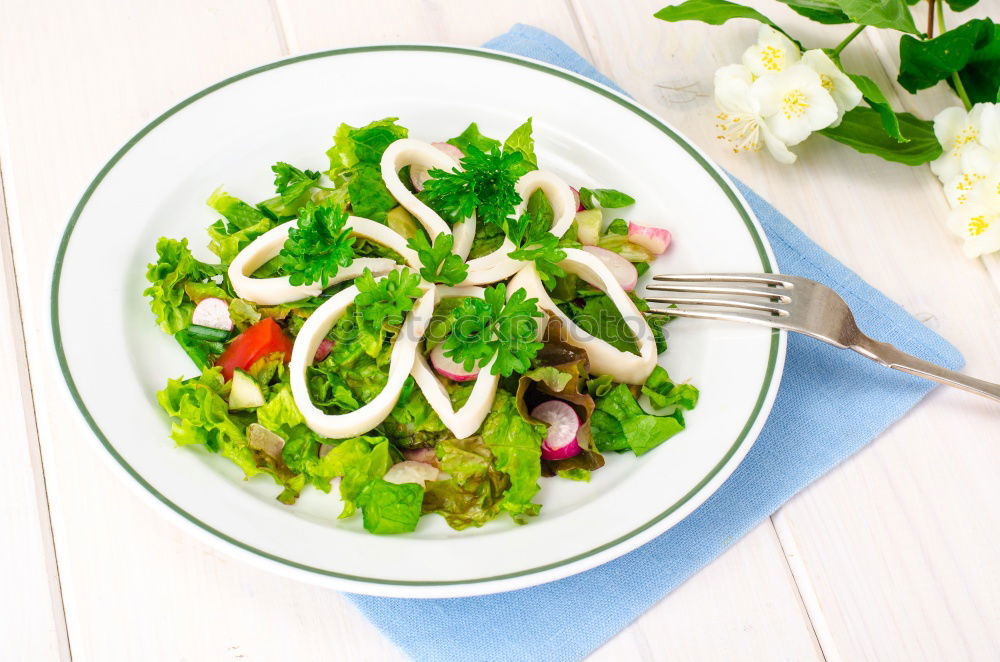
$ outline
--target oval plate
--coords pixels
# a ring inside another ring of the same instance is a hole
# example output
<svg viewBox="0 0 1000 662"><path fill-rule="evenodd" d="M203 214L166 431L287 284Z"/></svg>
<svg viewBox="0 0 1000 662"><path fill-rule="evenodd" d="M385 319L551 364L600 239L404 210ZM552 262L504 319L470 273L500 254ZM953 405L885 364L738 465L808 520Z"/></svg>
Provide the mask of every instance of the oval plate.
<svg viewBox="0 0 1000 662"><path fill-rule="evenodd" d="M670 350L661 360L675 380L692 380L702 391L701 403L687 416L688 430L641 458L612 454L589 483L542 479L542 514L523 527L502 518L480 529L453 532L440 517L425 517L413 534L380 537L364 533L358 517L338 522L338 497L308 489L294 508L275 501L278 489L266 476L243 482L236 466L199 448L177 448L167 439L169 423L154 397L169 378L196 372L175 342L156 327L141 291L157 237L189 238L197 256L208 259L206 227L218 217L203 202L217 186L251 201L267 197L272 189L270 165L278 160L319 171L327 168L325 152L340 121L355 125L395 115L414 137L442 141L475 120L486 135L502 137L532 116L539 163L577 186L614 187L638 199L628 218L670 228L675 244L650 272L775 271L775 260L757 220L723 174L678 133L627 98L583 77L533 61L489 51L427 45L400 45L344 49L294 57L238 74L181 102L150 123L119 150L89 185L72 215L60 245L52 282L52 322L55 347L69 390L98 441L134 486L211 543L266 567L311 582L359 593L413 597L465 596L526 587L580 572L626 553L677 523L711 495L745 456L764 423L777 390L784 359L785 334L755 327L679 319L669 326Z"/></svg>

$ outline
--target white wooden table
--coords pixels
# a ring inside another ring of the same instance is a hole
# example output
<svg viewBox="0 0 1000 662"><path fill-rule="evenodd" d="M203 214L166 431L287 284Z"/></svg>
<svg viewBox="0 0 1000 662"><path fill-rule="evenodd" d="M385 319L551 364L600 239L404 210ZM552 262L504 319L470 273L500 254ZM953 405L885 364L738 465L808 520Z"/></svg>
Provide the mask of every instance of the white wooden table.
<svg viewBox="0 0 1000 662"><path fill-rule="evenodd" d="M695 23L668 25L650 17L663 0L491 0L217 0L0 2L0 339L0 439L0 659L159 660L399 659L403 656L335 592L288 581L226 558L175 527L134 497L99 455L63 392L46 329L50 261L71 207L85 183L120 143L173 102L225 76L289 54L365 43L411 41L478 45L520 20L558 35L777 206L820 244L960 348L975 373L1000 379L1000 280L997 260L968 261L943 226L946 202L930 169L892 165L817 137L799 148L800 163L786 168L762 156L735 156L714 138L711 79L718 65L735 62L758 28L747 20L713 28ZM939 389L868 448L798 496L699 574L595 653L596 660L1000 660L1000 408L964 394ZM894 90L895 47L891 34L864 34L844 53L847 64ZM810 44L831 46L847 31L812 25L773 1L754 3ZM953 100L941 89L892 99L897 106L929 118ZM988 14L992 0L984 0L969 16Z"/></svg>

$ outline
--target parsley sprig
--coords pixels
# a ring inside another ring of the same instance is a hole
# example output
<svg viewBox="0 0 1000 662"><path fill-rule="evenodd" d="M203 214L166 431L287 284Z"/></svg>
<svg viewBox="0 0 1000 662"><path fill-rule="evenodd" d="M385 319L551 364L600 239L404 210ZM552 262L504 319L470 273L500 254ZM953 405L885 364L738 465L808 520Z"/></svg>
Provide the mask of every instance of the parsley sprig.
<svg viewBox="0 0 1000 662"><path fill-rule="evenodd" d="M405 268L392 271L383 278L376 280L370 270L366 268L361 276L354 280L359 292L355 299L356 309L360 317L370 329L377 329L402 326L404 314L413 308L415 300L423 294L419 286L421 279L419 275Z"/></svg>
<svg viewBox="0 0 1000 662"><path fill-rule="evenodd" d="M543 227L530 214L526 213L517 218L509 218L505 228L506 235L517 248L508 255L514 260L534 261L539 276L547 287L554 287L556 278L566 274L557 264L568 257L559 245L559 238Z"/></svg>
<svg viewBox="0 0 1000 662"><path fill-rule="evenodd" d="M454 286L466 279L468 267L462 258L452 252L455 236L441 232L436 236L432 245L423 232L419 232L408 241L408 246L416 252L422 265L420 272L421 276L429 282L438 283Z"/></svg>
<svg viewBox="0 0 1000 662"><path fill-rule="evenodd" d="M308 170L303 171L285 162L277 162L270 168L275 175L274 183L276 191L280 196L288 194L297 195L316 185L320 177L320 172Z"/></svg>
<svg viewBox="0 0 1000 662"><path fill-rule="evenodd" d="M496 146L486 153L470 143L467 147L467 155L460 160L463 170L454 169L451 173L440 169L431 169L422 196L425 202L439 213L452 225L476 213L481 221L503 227L507 218L512 215L521 198L514 186L523 172L522 163L524 156L518 151L503 152Z"/></svg>
<svg viewBox="0 0 1000 662"><path fill-rule="evenodd" d="M506 285L501 283L486 289L484 299L469 297L463 300L453 313L455 321L449 335L444 342L444 354L462 364L466 370L471 370L476 363L484 364L496 356L491 372L506 377L515 372L522 373L528 370L532 359L543 345L537 341L537 324L534 318L541 317L542 313L537 306L537 299L527 299L527 293L523 288L517 289L507 300Z"/></svg>
<svg viewBox="0 0 1000 662"><path fill-rule="evenodd" d="M348 216L344 209L327 205L319 205L309 202L299 210L296 226L289 230L288 237L280 253L284 260L284 267L289 276L291 285L310 284L319 281L324 289L341 267L349 266L353 262L355 238L350 236L350 229L345 227Z"/></svg>

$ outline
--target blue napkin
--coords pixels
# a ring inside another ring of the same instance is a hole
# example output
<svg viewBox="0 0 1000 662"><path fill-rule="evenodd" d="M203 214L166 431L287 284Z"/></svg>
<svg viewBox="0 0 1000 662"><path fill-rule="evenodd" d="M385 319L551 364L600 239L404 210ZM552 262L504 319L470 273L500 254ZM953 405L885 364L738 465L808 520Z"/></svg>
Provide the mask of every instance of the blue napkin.
<svg viewBox="0 0 1000 662"><path fill-rule="evenodd" d="M450 599L392 599L350 595L355 605L396 644L418 661L577 661L609 639L763 520L797 492L855 452L913 407L932 387L932 383L883 368L860 356L790 333L784 374L773 410L761 434L742 464L714 495L687 518L655 540L618 559L576 576L532 588L482 597ZM742 184L735 182L762 223L783 272L814 279L834 288L846 299L865 332L931 361L957 370L964 362L959 352L817 246L770 205ZM531 57L577 72L620 90L569 47L546 32L518 24L511 31L486 43L485 47ZM569 622L551 618L556 613L573 613Z"/></svg>

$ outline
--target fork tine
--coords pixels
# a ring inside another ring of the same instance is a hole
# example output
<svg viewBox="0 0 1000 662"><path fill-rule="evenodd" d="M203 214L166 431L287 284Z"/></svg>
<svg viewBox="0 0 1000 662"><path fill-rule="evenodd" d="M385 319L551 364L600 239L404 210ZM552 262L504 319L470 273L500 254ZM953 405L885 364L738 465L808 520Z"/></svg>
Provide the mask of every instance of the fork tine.
<svg viewBox="0 0 1000 662"><path fill-rule="evenodd" d="M774 315L787 316L789 312L773 304L767 305L738 300L731 300L723 299L670 296L668 297L646 297L646 301L653 303L673 304L678 305L715 306L764 312Z"/></svg>
<svg viewBox="0 0 1000 662"><path fill-rule="evenodd" d="M729 273L727 274L664 274L653 276L652 280L663 282L702 282L753 283L790 288L794 287L794 283L778 274Z"/></svg>
<svg viewBox="0 0 1000 662"><path fill-rule="evenodd" d="M748 287L743 288L705 285L663 284L656 283L647 285L645 289L660 292L694 293L709 294L742 296L765 297L783 303L791 303L791 297L780 293L780 288L770 288Z"/></svg>
<svg viewBox="0 0 1000 662"><path fill-rule="evenodd" d="M781 326L774 316L753 311L721 311L700 309L680 308L656 309L652 308L646 313L672 316L714 320L719 320L746 323L773 327Z"/></svg>

